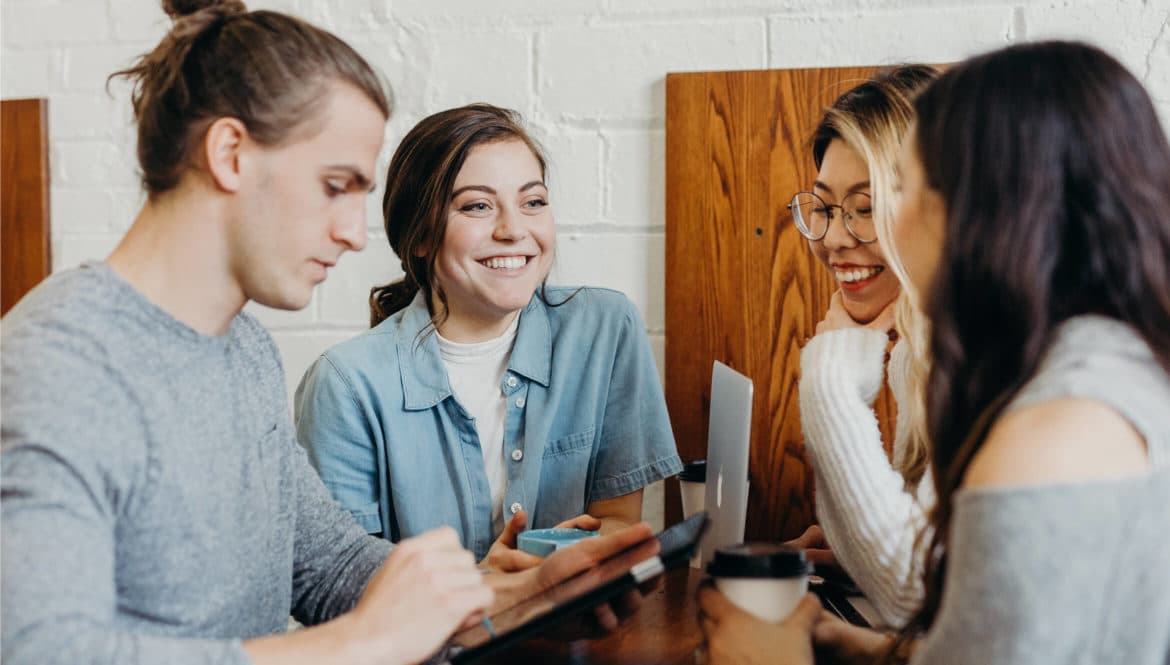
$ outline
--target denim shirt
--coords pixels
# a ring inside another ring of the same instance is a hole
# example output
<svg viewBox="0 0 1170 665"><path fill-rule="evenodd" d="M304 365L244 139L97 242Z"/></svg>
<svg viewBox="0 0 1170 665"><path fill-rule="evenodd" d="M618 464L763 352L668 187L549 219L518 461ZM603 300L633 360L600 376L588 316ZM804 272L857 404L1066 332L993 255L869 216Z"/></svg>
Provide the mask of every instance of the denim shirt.
<svg viewBox="0 0 1170 665"><path fill-rule="evenodd" d="M507 399L503 444L508 481L503 507L505 519L522 508L528 511L530 528L544 528L583 513L592 502L628 494L681 470L660 382L638 311L624 295L607 289L547 287L548 304L536 295L520 314L517 336L501 388ZM370 534L380 532L395 542L445 524L457 529L464 546L483 558L497 535L492 532L490 492L474 420L452 393L423 295L366 333L331 348L310 367L297 390L295 401L298 437L330 491Z"/></svg>

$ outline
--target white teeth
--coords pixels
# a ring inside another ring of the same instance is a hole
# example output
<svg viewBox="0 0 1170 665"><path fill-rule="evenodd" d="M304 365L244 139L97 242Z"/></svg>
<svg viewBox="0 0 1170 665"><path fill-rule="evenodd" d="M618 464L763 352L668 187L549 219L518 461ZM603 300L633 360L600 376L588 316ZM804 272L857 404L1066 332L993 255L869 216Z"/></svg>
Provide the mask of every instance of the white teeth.
<svg viewBox="0 0 1170 665"><path fill-rule="evenodd" d="M873 266L873 267L853 269L849 270L834 270L835 278L840 282L854 283L869 279L881 272L884 268L880 266Z"/></svg>
<svg viewBox="0 0 1170 665"><path fill-rule="evenodd" d="M504 269L509 270L522 268L527 262L527 257L521 256L513 256L509 257L494 257L480 261L482 264L491 269Z"/></svg>

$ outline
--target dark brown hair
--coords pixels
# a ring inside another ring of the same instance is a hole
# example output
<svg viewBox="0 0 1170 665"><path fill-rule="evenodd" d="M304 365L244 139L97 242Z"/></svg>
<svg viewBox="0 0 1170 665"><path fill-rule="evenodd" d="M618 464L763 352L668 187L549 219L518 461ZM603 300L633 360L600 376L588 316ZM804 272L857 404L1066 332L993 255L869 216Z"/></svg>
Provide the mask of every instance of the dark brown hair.
<svg viewBox="0 0 1170 665"><path fill-rule="evenodd" d="M219 117L239 118L253 139L264 145L277 145L291 137L297 130L313 128L318 108L328 98L324 93L331 82L342 81L357 87L388 117L392 108L388 91L368 63L351 47L332 34L296 18L272 11L248 11L240 0L162 0L163 9L175 20L172 28L154 50L140 57L131 67L110 76L128 78L133 86L132 100L138 127L137 153L145 189L152 197L173 188L198 156L198 145L207 128Z"/></svg>
<svg viewBox="0 0 1170 665"><path fill-rule="evenodd" d="M383 207L386 234L391 248L400 259L404 274L404 279L374 288L370 292L371 328L396 312L407 307L421 289L426 295L429 308L433 294L446 306L445 295L433 280L436 258L446 230L448 208L457 176L472 149L483 144L507 140L521 140L529 147L540 166L542 178L546 175L547 165L543 152L523 127L518 112L485 104L473 104L433 114L419 122L404 138L393 155L388 171ZM434 327L441 325L442 320L432 319Z"/></svg>
<svg viewBox="0 0 1170 665"><path fill-rule="evenodd" d="M918 151L930 187L940 193L946 205L945 236L937 275L927 296L926 310L932 325L928 417L937 505L931 516L932 538L926 562L924 605L901 638L931 626L941 605L953 498L992 424L1035 372L1062 321L1081 314L1100 314L1128 324L1144 339L1163 368L1170 374L1170 228L1170 149L1151 100L1139 82L1119 62L1099 49L1079 43L1047 42L1013 46L971 59L948 71L916 101Z"/></svg>

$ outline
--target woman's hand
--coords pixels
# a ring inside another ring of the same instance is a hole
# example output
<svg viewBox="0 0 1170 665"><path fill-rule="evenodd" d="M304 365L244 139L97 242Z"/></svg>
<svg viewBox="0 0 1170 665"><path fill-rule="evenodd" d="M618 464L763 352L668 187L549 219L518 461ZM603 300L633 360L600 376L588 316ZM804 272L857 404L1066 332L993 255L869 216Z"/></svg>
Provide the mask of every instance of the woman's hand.
<svg viewBox="0 0 1170 665"><path fill-rule="evenodd" d="M699 622L706 638L708 665L812 665L814 661L812 645L812 632L823 611L815 596L806 595L785 621L777 623L766 622L740 609L711 585L704 585L699 592L700 615Z"/></svg>
<svg viewBox="0 0 1170 665"><path fill-rule="evenodd" d="M852 625L827 612L823 612L821 619L816 625L813 631L813 639L818 657L823 661L837 665L869 665L875 662L887 652L891 645L891 637L882 633Z"/></svg>
<svg viewBox="0 0 1170 665"><path fill-rule="evenodd" d="M817 324L816 334L833 330L862 327L882 332L888 334L895 326L895 310L897 299L887 304L875 319L866 324L860 324L851 317L845 308L840 289L832 295L829 308L824 318Z"/></svg>
<svg viewBox="0 0 1170 665"><path fill-rule="evenodd" d="M366 646L373 662L419 662L437 651L456 629L474 622L493 601L493 590L485 584L471 553L462 548L457 533L447 526L398 543L372 578L356 606L345 618L353 641Z"/></svg>
<svg viewBox="0 0 1170 665"><path fill-rule="evenodd" d="M615 555L630 550L631 559L640 560L656 555L661 547L648 524L642 522L612 533L582 540L572 546L554 552L537 566L517 573L493 573L483 577L496 590L497 606L502 609L512 606L581 573L583 580L588 580L591 571L598 571L597 565ZM629 593L595 609L591 618L580 625L567 626L554 636L559 639L570 640L597 636L615 630L622 620L637 611L645 588Z"/></svg>
<svg viewBox="0 0 1170 665"><path fill-rule="evenodd" d="M815 524L808 527L802 535L795 539L788 541L784 544L804 550L808 560L816 566L818 571L826 567L841 570L820 526Z"/></svg>
<svg viewBox="0 0 1170 665"><path fill-rule="evenodd" d="M480 563L480 567L499 572L517 572L541 565L543 558L516 549L518 536L527 526L527 512L521 509L508 520L501 535L493 544L485 557ZM576 528L591 531L597 531L601 525L600 520L587 514L583 514L558 524L555 528Z"/></svg>

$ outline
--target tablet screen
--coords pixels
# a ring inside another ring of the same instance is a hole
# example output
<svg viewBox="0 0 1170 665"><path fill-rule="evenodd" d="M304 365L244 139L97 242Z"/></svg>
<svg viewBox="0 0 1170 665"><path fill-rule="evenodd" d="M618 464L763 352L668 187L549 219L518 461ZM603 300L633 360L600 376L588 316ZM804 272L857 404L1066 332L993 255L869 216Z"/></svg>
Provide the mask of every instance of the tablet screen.
<svg viewBox="0 0 1170 665"><path fill-rule="evenodd" d="M705 513L700 513L658 534L656 548L653 540L646 541L609 558L598 565L490 617L496 639L502 639L522 627L555 613L567 616L601 603L625 591L631 590L644 579L636 579L628 574L637 566L651 561L640 569L659 573L689 559L706 524ZM494 639L485 626L477 625L458 633L451 639L454 645L468 649L479 647Z"/></svg>

